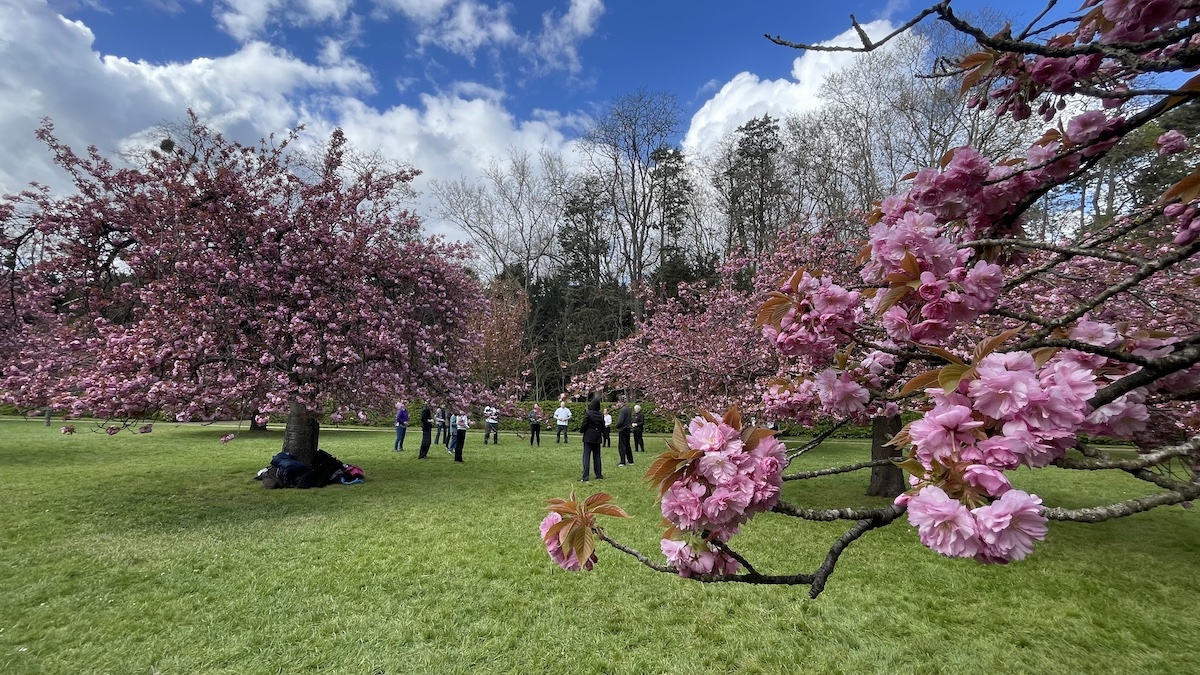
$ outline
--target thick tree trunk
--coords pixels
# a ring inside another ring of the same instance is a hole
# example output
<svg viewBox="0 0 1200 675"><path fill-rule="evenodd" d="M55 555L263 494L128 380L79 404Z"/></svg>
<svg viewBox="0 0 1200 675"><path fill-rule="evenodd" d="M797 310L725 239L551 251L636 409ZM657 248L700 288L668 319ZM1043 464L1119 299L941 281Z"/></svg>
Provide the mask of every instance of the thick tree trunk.
<svg viewBox="0 0 1200 675"><path fill-rule="evenodd" d="M52 423L52 411L48 406L45 411L44 416L45 426L49 427Z"/></svg>
<svg viewBox="0 0 1200 675"><path fill-rule="evenodd" d="M315 415L298 403L292 403L287 418L283 449L297 459L310 465L313 464L318 446L319 426Z"/></svg>
<svg viewBox="0 0 1200 675"><path fill-rule="evenodd" d="M251 417L250 422L250 431L266 431L268 428L267 423L259 424L257 420L260 414L256 412L254 416Z"/></svg>
<svg viewBox="0 0 1200 675"><path fill-rule="evenodd" d="M872 438L871 459L875 460L901 456L902 452L900 448L885 445L902 427L900 416L882 417L872 417ZM893 465L872 467L870 483L866 493L869 496L896 497L906 489L903 473L899 468Z"/></svg>

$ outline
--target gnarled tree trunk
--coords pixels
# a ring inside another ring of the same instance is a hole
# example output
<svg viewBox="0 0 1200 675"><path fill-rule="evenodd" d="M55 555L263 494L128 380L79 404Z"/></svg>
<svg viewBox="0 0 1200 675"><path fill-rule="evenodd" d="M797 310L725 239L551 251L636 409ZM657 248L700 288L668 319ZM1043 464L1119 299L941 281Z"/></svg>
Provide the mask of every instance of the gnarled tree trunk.
<svg viewBox="0 0 1200 675"><path fill-rule="evenodd" d="M286 424L283 449L299 460L313 466L316 452L318 448L319 426L315 413L309 412L302 404L292 402Z"/></svg>
<svg viewBox="0 0 1200 675"><path fill-rule="evenodd" d="M872 417L872 437L871 460L902 456L902 448L884 445L903 427L899 416L881 417ZM869 496L896 497L906 489L903 473L899 468L893 465L872 467L870 483L866 493Z"/></svg>

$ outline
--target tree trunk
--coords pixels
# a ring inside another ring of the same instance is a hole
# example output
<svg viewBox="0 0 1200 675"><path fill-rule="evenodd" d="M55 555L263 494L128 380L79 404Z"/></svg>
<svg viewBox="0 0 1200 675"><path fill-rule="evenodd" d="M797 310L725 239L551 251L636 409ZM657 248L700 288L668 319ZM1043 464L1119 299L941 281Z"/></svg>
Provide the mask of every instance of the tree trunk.
<svg viewBox="0 0 1200 675"><path fill-rule="evenodd" d="M48 406L45 411L44 416L45 426L50 427L52 423L52 411Z"/></svg>
<svg viewBox="0 0 1200 675"><path fill-rule="evenodd" d="M871 460L902 456L901 448L885 445L902 427L899 415L888 417L872 417L872 437ZM869 496L879 496L893 498L905 491L906 487L902 470L893 465L872 467L870 483L866 493Z"/></svg>
<svg viewBox="0 0 1200 675"><path fill-rule="evenodd" d="M250 427L249 427L251 431L266 431L268 428L267 423L259 424L257 420L261 413L257 412L250 418Z"/></svg>
<svg viewBox="0 0 1200 675"><path fill-rule="evenodd" d="M318 446L319 426L315 415L298 403L292 402L285 427L284 449L295 458L312 466Z"/></svg>

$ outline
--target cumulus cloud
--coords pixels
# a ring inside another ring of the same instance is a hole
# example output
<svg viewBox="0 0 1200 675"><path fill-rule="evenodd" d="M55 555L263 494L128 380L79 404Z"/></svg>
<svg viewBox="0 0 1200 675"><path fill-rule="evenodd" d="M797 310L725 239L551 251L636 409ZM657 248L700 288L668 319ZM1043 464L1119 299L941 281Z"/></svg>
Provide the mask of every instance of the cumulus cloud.
<svg viewBox="0 0 1200 675"><path fill-rule="evenodd" d="M163 122L179 121L190 106L206 121L232 137L248 141L304 123L309 129L306 138L316 142L340 125L357 147L379 151L382 156L415 166L424 172L417 189L429 178L452 179L477 173L490 159L513 147L534 152L543 145L559 149L580 123L578 116L539 112L527 120L518 120L503 107L503 92L479 83L456 82L444 93L422 95L414 105L401 105L379 110L362 101L377 87L369 71L344 53L337 43L327 41L313 64L276 47L253 40L227 56L156 65L96 52L93 33L85 24L60 17L42 0L17 5L0 4L0 79L0 192L16 192L34 180L62 190L69 185L32 134L43 116L53 116L59 137L79 150L93 143L106 155L118 151ZM461 234L433 221L429 228L457 238ZM417 205L420 212L431 213L426 203Z"/></svg>
<svg viewBox="0 0 1200 675"><path fill-rule="evenodd" d="M509 5L502 4L492 7L469 0L461 0L449 14L441 18L437 22L422 29L418 37L419 44L434 44L455 54L472 59L476 51L483 46L497 46L512 43L517 40L517 34L508 17Z"/></svg>
<svg viewBox="0 0 1200 675"><path fill-rule="evenodd" d="M789 114L813 109L822 104L819 95L822 84L829 75L850 65L856 57L854 53L833 52L806 52L792 62L791 79L763 79L752 73L742 71L728 81L694 114L682 145L688 155L702 155L715 148L723 136L753 118L767 114L781 118ZM818 44L834 46L861 46L861 40L851 28L836 37ZM871 38L883 37L894 29L888 20L880 20L862 25Z"/></svg>

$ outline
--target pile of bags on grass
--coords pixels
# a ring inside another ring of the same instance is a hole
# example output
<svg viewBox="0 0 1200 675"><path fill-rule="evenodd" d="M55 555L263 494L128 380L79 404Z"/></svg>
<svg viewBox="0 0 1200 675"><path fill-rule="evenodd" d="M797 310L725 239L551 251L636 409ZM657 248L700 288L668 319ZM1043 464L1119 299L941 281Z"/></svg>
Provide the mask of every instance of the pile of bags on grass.
<svg viewBox="0 0 1200 675"><path fill-rule="evenodd" d="M297 459L284 450L272 458L269 466L259 471L254 479L262 481L264 489L323 487L330 484L339 484L348 485L364 482L364 473L360 467L344 463L323 450L317 450L312 466Z"/></svg>

